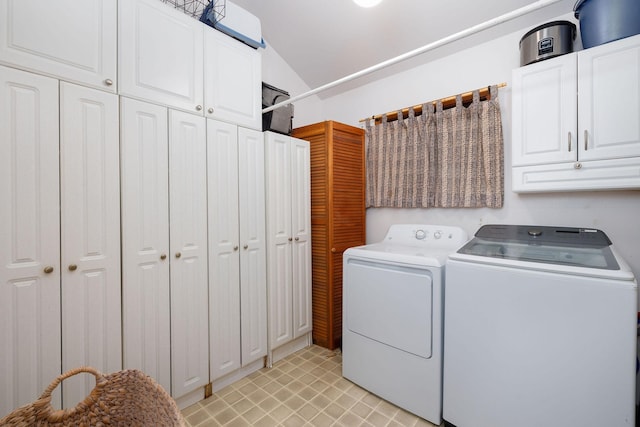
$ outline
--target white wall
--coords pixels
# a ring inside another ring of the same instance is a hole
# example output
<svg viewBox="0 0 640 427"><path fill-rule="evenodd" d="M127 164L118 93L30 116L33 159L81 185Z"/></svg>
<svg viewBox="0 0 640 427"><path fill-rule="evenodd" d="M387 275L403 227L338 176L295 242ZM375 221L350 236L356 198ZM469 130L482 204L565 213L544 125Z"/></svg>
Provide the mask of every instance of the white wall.
<svg viewBox="0 0 640 427"><path fill-rule="evenodd" d="M359 127L361 118L475 89L492 84L507 82L507 87L500 90L499 100L501 105L505 148L505 203L502 209L367 209L367 242L380 241L391 223L424 223L462 226L471 236L481 224L492 223L529 224L588 227L603 229L618 250L632 267L636 276L640 279L640 191L583 192L534 194L521 195L511 192L511 71L519 66L519 40L529 28L522 30L481 45L386 78L325 100L323 104L323 116ZM569 15L557 19L574 19Z"/></svg>
<svg viewBox="0 0 640 427"><path fill-rule="evenodd" d="M295 96L311 90L275 50L269 45L267 39L267 46L262 52L262 80L266 83L289 92L290 96ZM322 106L318 96L313 96L299 101L294 104L294 113L293 128L305 125L322 121Z"/></svg>

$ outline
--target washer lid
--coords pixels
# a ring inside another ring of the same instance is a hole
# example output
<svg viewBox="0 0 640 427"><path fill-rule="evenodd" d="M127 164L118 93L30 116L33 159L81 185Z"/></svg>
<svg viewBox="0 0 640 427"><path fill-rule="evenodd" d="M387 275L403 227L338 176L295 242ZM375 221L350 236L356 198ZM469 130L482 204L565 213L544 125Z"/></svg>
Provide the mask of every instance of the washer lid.
<svg viewBox="0 0 640 427"><path fill-rule="evenodd" d="M611 242L603 231L593 229L558 227L501 225L488 225L480 228L473 239L460 249L457 253L485 257L587 268L609 270L620 270L620 266L616 257L610 248Z"/></svg>

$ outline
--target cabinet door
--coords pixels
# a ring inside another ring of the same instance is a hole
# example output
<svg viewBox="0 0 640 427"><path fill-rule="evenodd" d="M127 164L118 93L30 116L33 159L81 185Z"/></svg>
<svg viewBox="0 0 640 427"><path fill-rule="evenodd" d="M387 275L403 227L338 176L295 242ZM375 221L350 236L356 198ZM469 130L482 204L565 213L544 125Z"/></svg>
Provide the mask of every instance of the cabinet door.
<svg viewBox="0 0 640 427"><path fill-rule="evenodd" d="M79 366L92 366L103 372L115 372L122 368L121 335L120 217L118 97L115 95L72 84L60 82L60 165L62 292L62 368L63 372ZM72 407L89 395L96 383L93 375L80 375L62 383L64 407Z"/></svg>
<svg viewBox="0 0 640 427"><path fill-rule="evenodd" d="M311 252L310 187L310 149L309 142L291 137L291 176L290 180L291 196L291 224L293 239L292 262L293 319L294 339L312 330L312 319Z"/></svg>
<svg viewBox="0 0 640 427"><path fill-rule="evenodd" d="M128 0L119 2L119 77L121 94L153 101L191 112L201 111L203 102L203 24L183 13L157 0Z"/></svg>
<svg viewBox="0 0 640 427"><path fill-rule="evenodd" d="M267 354L267 308L265 218L264 155L264 138L262 132L243 128L238 129L239 174L239 195L240 244L241 248L240 260L242 355L242 364L245 365L259 359Z"/></svg>
<svg viewBox="0 0 640 427"><path fill-rule="evenodd" d="M205 27L205 107L207 116L258 130L262 130L261 97L261 53L257 50L250 47L214 29Z"/></svg>
<svg viewBox="0 0 640 427"><path fill-rule="evenodd" d="M577 88L576 63L576 54L570 54L515 69L513 74L512 166L545 164L576 161L577 157L577 142L576 138L577 116L576 92Z"/></svg>
<svg viewBox="0 0 640 427"><path fill-rule="evenodd" d="M290 176L291 160L290 137L270 132L265 132L266 186L267 228L267 279L269 307L269 345L272 350L293 339L292 304L292 294L291 259L293 237L291 233L291 187Z"/></svg>
<svg viewBox="0 0 640 427"><path fill-rule="evenodd" d="M58 82L52 79L0 66L0 199L0 285L0 340L3 344L0 359L0 418L19 406L35 401L51 381L61 373L60 268L58 112ZM52 403L57 408L60 404L60 394L57 388Z"/></svg>
<svg viewBox="0 0 640 427"><path fill-rule="evenodd" d="M241 367L240 296L240 273L238 205L238 149L237 126L219 121L207 120L208 199L209 253L209 273L210 365L211 380L215 380Z"/></svg>
<svg viewBox="0 0 640 427"><path fill-rule="evenodd" d="M0 62L17 66L106 90L116 93L116 56L117 18L116 2L111 0L94 0L90 1L60 0L49 2L34 0L5 0L0 3L0 25L3 29L0 33Z"/></svg>
<svg viewBox="0 0 640 427"><path fill-rule="evenodd" d="M169 392L171 388L170 345L170 329L169 250L168 162L168 139L167 108L121 97L121 186L123 327L123 368L128 369L139 369L152 377Z"/></svg>
<svg viewBox="0 0 640 427"><path fill-rule="evenodd" d="M579 125L578 138L581 161L634 157L640 157L640 36L636 36L578 52L579 87L578 100Z"/></svg>
<svg viewBox="0 0 640 427"><path fill-rule="evenodd" d="M169 164L171 283L171 340L172 394L175 399L209 383L208 278L207 241L206 127L204 118L192 114L170 110L169 115Z"/></svg>

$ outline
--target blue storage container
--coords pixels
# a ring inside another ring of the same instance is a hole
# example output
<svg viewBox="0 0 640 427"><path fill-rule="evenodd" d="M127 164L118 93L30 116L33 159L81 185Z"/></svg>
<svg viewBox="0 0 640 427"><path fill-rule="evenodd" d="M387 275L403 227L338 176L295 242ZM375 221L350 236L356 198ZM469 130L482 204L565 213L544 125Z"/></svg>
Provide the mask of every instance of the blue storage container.
<svg viewBox="0 0 640 427"><path fill-rule="evenodd" d="M635 35L640 33L640 0L578 0L574 7L575 17L579 20L582 43L584 48L588 48L630 36Z"/></svg>

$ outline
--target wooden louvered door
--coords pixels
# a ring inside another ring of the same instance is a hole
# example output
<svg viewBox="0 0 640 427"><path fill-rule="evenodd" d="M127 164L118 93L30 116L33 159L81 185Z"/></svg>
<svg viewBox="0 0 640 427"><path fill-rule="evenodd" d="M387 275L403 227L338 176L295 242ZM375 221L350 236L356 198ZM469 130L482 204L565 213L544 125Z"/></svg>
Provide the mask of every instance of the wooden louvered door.
<svg viewBox="0 0 640 427"><path fill-rule="evenodd" d="M342 328L342 261L343 253L347 248L365 244L365 203L364 133L362 129L331 121L320 123L294 129L292 136L309 141L311 148L311 211L312 233L312 294L313 316L313 343L331 349L341 346Z"/></svg>

